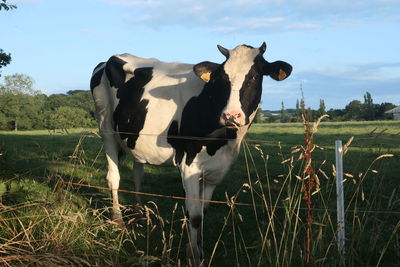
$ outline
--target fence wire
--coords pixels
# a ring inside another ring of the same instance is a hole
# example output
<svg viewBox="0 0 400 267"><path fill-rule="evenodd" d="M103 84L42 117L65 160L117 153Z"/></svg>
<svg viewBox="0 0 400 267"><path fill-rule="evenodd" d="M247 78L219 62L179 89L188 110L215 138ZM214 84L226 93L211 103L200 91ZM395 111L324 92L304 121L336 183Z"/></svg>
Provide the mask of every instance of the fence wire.
<svg viewBox="0 0 400 267"><path fill-rule="evenodd" d="M81 187L93 188L103 190L123 192L124 193L140 195L145 196L149 196L159 198L163 198L181 200L190 200L202 202L206 203L223 204L229 206L261 207L265 207L264 205L258 204L247 203L227 201L211 200L200 199L184 197L179 196L158 194L121 189L111 189L113 188L85 184L73 182L66 182L62 181L63 184L68 185L73 185ZM391 214L400 215L400 211L394 211L372 210L348 210L347 208L346 213L370 213ZM313 208L313 210L318 211L324 211L337 212L336 209L331 209ZM287 207L283 206L274 205L273 208L282 209L287 209ZM307 210L307 207L296 207L295 209L303 210Z"/></svg>
<svg viewBox="0 0 400 267"><path fill-rule="evenodd" d="M226 201L211 200L197 199L178 196L157 194L120 189L114 189L106 187L85 184L73 182L66 182L62 181L63 184L112 191L113 190L120 192L160 198L166 198L180 200L191 200L231 206L239 206L252 207L255 205L251 203L246 203ZM117 135L124 134L122 135L144 136L159 137L176 139L200 141L233 141L237 139L233 138L209 137L184 136L176 135L157 134L145 133L138 133L115 131L100 131L102 134L113 135ZM400 215L400 211L368 210L348 210L347 208L346 213L370 213L389 214ZM375 134L376 128L364 138L357 138L356 141L371 140L376 139L384 134L385 130ZM243 140L246 144L272 144L278 141L270 141L255 139L251 139L244 137ZM100 138L99 131L90 131L91 132L81 133L81 138L90 136L92 134ZM9 181L21 176L34 170L42 169L44 165L43 166L34 168L10 179ZM324 211L337 212L333 209L312 208L316 211ZM400 132L394 134L390 134L390 138L400 137ZM20 161L37 160L37 158L26 158L24 159L20 159ZM287 207L274 205L273 208L282 209L287 209ZM307 207L296 207L296 209L303 210L307 210ZM255 206L263 207L263 205L257 205ZM69 136L70 132L66 131L66 132ZM239 129L242 127L237 127L235 128ZM296 147L302 146L300 144ZM7 180L3 183L9 182ZM299 133L300 136L303 133Z"/></svg>

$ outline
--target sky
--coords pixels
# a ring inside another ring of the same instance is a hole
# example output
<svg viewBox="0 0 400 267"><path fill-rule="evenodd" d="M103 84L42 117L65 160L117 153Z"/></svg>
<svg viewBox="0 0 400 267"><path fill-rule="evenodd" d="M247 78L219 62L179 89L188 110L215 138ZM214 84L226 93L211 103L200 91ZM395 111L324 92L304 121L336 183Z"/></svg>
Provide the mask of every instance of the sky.
<svg viewBox="0 0 400 267"><path fill-rule="evenodd" d="M0 48L12 56L12 63L1 70L0 84L6 74L23 73L31 76L35 81L34 88L47 94L64 93L70 90L88 90L90 78L94 67L114 54L127 53L142 57L154 57L166 62L176 61L195 64L205 60L221 63L226 59L217 49L217 44L231 49L243 43L258 48L264 41L268 44L264 57L271 62L282 59L293 66L292 76L279 83L265 76L263 84L262 109L279 110L283 101L285 108L295 108L296 100L301 98L301 87L308 107L317 109L322 98L327 108L343 108L352 100L363 100L363 96L367 91L371 93L374 103L390 102L400 106L400 0L253 0L72 0L66 1L44 0L8 0L8 4L16 4L18 9L0 12Z"/></svg>

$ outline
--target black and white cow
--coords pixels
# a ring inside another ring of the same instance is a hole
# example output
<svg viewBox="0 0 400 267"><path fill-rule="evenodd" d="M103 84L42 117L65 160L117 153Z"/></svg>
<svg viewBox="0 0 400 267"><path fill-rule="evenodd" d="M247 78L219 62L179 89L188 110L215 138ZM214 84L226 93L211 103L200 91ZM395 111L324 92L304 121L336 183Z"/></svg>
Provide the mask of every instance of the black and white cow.
<svg viewBox="0 0 400 267"><path fill-rule="evenodd" d="M290 75L292 68L288 63L281 61L269 63L262 57L267 47L264 42L259 49L242 44L231 50L218 46L219 51L227 58L222 64L205 61L195 65L176 63L165 63L153 58L147 59L127 54L113 56L106 62L100 63L94 70L90 85L95 103L100 131L104 145L108 168L107 181L112 190L113 208L113 219L122 226L123 222L118 199L118 192L120 177L118 166L118 156L121 151L134 155L134 181L136 191L140 191L144 163L156 165L172 165L177 167L180 173L187 198L210 200L216 185L219 184L238 155L241 142L255 116L261 99L263 75L268 75L279 82ZM190 230L188 250L194 265L198 265L202 257L202 252L198 241L199 229L207 203L193 200L186 200L186 208L190 223Z"/></svg>

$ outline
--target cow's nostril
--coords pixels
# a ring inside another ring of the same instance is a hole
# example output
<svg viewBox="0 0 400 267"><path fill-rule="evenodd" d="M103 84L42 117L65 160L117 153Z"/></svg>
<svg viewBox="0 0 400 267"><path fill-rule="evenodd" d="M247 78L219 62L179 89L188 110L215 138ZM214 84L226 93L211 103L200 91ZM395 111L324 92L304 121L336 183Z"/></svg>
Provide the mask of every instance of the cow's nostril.
<svg viewBox="0 0 400 267"><path fill-rule="evenodd" d="M239 125L241 124L244 117L244 116L243 112L236 110L230 110L232 111L227 111L223 113L222 118L225 124L228 125Z"/></svg>

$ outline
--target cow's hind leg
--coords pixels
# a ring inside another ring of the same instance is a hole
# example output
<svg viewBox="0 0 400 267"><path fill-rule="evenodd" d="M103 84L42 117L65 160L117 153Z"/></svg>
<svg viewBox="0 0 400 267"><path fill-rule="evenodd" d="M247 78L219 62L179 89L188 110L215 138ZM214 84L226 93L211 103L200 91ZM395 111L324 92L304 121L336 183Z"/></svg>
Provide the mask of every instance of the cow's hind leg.
<svg viewBox="0 0 400 267"><path fill-rule="evenodd" d="M144 174L144 163L134 162L133 167L133 174L135 190L137 192L141 192L142 183ZM140 194L135 194L135 199L137 204L141 205L142 204Z"/></svg>
<svg viewBox="0 0 400 267"><path fill-rule="evenodd" d="M115 140L111 139L104 141L105 147L105 152L108 165L108 169L107 178L108 184L112 191L112 200L113 204L112 211L112 220L117 223L120 228L124 228L125 226L124 221L123 223L122 215L118 199L118 192L120 180L120 176L118 166L118 153L119 149L118 145Z"/></svg>
<svg viewBox="0 0 400 267"><path fill-rule="evenodd" d="M134 162L133 165L133 173L134 187L134 191L138 193L134 194L135 199L135 203L130 210L131 213L128 215L132 218L128 221L128 224L137 223L142 224L144 227L146 220L145 209L143 208L141 199L141 195L140 193L142 188L142 184L144 173L144 164L139 162Z"/></svg>

